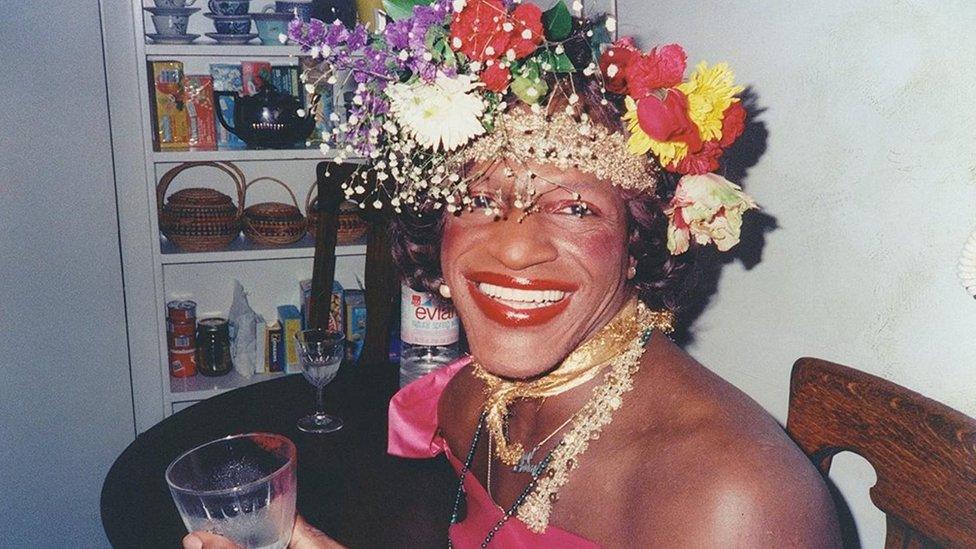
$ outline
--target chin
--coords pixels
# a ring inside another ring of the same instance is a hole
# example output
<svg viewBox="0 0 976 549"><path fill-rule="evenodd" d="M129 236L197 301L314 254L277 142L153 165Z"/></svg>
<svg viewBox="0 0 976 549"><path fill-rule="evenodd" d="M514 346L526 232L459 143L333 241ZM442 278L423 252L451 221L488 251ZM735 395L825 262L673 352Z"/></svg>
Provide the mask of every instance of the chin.
<svg viewBox="0 0 976 549"><path fill-rule="evenodd" d="M525 379L540 376L555 368L572 349L562 349L563 346L543 345L534 337L526 337L516 331L510 331L502 337L485 334L481 338L478 333L468 335L472 355L487 371L495 375L512 379Z"/></svg>

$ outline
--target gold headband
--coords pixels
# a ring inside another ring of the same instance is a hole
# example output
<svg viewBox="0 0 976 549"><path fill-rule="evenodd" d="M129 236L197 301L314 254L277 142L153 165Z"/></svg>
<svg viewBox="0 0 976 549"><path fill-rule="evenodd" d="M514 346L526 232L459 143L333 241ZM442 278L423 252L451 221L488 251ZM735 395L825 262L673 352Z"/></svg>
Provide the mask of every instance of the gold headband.
<svg viewBox="0 0 976 549"><path fill-rule="evenodd" d="M520 161L532 160L555 165L562 169L575 168L609 181L620 188L653 192L656 186L659 169L646 155L635 155L629 152L625 136L585 119L581 120L561 110L551 114L521 110L501 114L494 120L494 129L460 152L462 162L472 161L485 162L505 157Z"/></svg>

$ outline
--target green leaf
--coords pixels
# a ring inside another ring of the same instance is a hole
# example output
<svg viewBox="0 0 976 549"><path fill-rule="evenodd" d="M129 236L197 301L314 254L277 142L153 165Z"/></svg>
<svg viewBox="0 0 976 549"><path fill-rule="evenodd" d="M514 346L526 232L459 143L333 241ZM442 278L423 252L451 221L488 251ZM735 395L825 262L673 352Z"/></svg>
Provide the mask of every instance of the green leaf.
<svg viewBox="0 0 976 549"><path fill-rule="evenodd" d="M537 78L528 78L517 76L513 80L511 87L512 91L524 102L531 105L539 102L548 92L548 86L545 81Z"/></svg>
<svg viewBox="0 0 976 549"><path fill-rule="evenodd" d="M572 16L564 1L560 0L555 6L543 13L543 22L547 39L554 41L560 41L568 38L572 30Z"/></svg>
<svg viewBox="0 0 976 549"><path fill-rule="evenodd" d="M572 62L566 53L557 54L553 51L549 50L545 50L538 55L540 63L546 64L547 62L550 67L547 72L568 73L572 73L577 71L577 69Z"/></svg>
<svg viewBox="0 0 976 549"><path fill-rule="evenodd" d="M400 20L408 18L413 15L413 8L416 6L426 6L432 4L434 0L383 0L384 11L394 20Z"/></svg>

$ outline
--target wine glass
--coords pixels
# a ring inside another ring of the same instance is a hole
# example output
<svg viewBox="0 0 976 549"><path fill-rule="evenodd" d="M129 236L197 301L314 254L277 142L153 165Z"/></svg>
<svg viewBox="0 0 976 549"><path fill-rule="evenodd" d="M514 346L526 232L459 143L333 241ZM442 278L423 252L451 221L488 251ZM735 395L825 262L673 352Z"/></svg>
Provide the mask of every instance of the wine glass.
<svg viewBox="0 0 976 549"><path fill-rule="evenodd" d="M295 519L297 454L295 445L285 437L270 433L250 433L222 438L193 448L175 459L167 468L165 477L175 504L188 531L207 531L225 536L246 549L284 549L289 543Z"/></svg>
<svg viewBox="0 0 976 549"><path fill-rule="evenodd" d="M316 388L316 412L298 420L298 428L304 432L315 433L327 433L339 430L343 425L341 418L325 413L323 402L324 387L337 375L345 350L345 338L342 332L330 331L319 329L299 331L296 336L303 374L306 380Z"/></svg>

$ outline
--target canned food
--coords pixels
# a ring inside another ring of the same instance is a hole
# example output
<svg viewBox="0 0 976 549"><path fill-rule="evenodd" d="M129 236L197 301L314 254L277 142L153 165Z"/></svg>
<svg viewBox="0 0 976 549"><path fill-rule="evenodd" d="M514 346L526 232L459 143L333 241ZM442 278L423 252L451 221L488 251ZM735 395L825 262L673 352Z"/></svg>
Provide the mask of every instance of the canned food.
<svg viewBox="0 0 976 549"><path fill-rule="evenodd" d="M196 308L197 304L193 301L189 300L174 300L167 303L167 320L178 323L195 323L196 317Z"/></svg>
<svg viewBox="0 0 976 549"><path fill-rule="evenodd" d="M196 353L195 349L185 350L173 350L171 349L168 354L170 371L171 375L178 378L189 377L195 375L197 370L196 363Z"/></svg>
<svg viewBox="0 0 976 549"><path fill-rule="evenodd" d="M167 342L170 374L176 377L188 377L196 374L196 336L195 331L196 303L188 300L175 300L167 303Z"/></svg>

